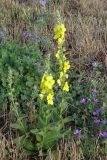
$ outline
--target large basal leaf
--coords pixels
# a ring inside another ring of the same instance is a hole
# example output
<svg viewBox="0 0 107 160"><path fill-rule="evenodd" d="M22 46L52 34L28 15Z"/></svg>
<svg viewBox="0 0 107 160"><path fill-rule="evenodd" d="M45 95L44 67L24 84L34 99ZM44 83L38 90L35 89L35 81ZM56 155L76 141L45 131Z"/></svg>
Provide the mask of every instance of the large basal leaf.
<svg viewBox="0 0 107 160"><path fill-rule="evenodd" d="M62 136L60 133L60 130L56 130L54 129L51 131L47 131L49 132L45 133L42 144L43 145L42 148L45 149L52 148L56 145L58 141Z"/></svg>
<svg viewBox="0 0 107 160"><path fill-rule="evenodd" d="M14 123L9 126L12 128L17 129L21 131L21 132L25 132L25 128L21 125L17 123Z"/></svg>

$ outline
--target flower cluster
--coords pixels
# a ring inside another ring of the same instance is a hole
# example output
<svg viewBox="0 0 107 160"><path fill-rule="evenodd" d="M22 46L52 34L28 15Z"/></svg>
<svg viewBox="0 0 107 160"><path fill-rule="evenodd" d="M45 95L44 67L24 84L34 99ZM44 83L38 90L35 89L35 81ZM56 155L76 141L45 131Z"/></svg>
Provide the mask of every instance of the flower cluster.
<svg viewBox="0 0 107 160"><path fill-rule="evenodd" d="M24 33L23 31L23 35L25 39L29 38L30 35L29 32L25 31Z"/></svg>
<svg viewBox="0 0 107 160"><path fill-rule="evenodd" d="M47 2L47 0L40 0L40 4L43 6L45 6Z"/></svg>
<svg viewBox="0 0 107 160"><path fill-rule="evenodd" d="M96 68L97 67L97 63L95 62L92 63L93 68Z"/></svg>
<svg viewBox="0 0 107 160"><path fill-rule="evenodd" d="M92 89L92 94L95 95L97 95L99 92L99 90L95 88Z"/></svg>
<svg viewBox="0 0 107 160"><path fill-rule="evenodd" d="M106 119L100 120L101 119L97 119L93 122L95 122L95 124L107 124L107 120Z"/></svg>
<svg viewBox="0 0 107 160"><path fill-rule="evenodd" d="M83 97L85 98L80 99L80 104L85 104L87 101L88 100L87 97Z"/></svg>
<svg viewBox="0 0 107 160"><path fill-rule="evenodd" d="M94 123L97 125L106 125L107 123L107 119L98 119L98 118L94 120ZM97 117L103 112L103 108L101 107L99 108L91 114L96 117ZM100 131L99 136L100 137L107 138L107 132L103 131Z"/></svg>
<svg viewBox="0 0 107 160"><path fill-rule="evenodd" d="M96 98L94 98L93 101L95 104L100 102L99 101L97 98Z"/></svg>
<svg viewBox="0 0 107 160"><path fill-rule="evenodd" d="M70 66L68 59L67 61L65 55L61 55L61 53L60 55L61 51L57 51L59 52L56 54L56 57L59 63L59 71L60 71L59 75L59 79L57 81L58 84L63 90L64 91L68 92L69 90L69 86L67 81L68 77L67 71L69 70Z"/></svg>
<svg viewBox="0 0 107 160"><path fill-rule="evenodd" d="M59 63L59 80L58 78L57 82L63 91L64 91L68 92L69 90L69 86L67 81L68 77L67 71L69 70L70 66L70 65L69 61L68 61L63 53L62 45L64 41L66 28L65 28L64 24L60 23L61 24L57 24L54 29L55 34L54 38L57 42L58 46L58 50L56 54L56 57ZM41 86L40 84L41 92L40 97L42 100L45 95L47 99L47 103L50 105L53 105L54 95L53 86L55 82L55 79L54 81L53 76L46 71L43 75L41 82ZM37 62L35 65L36 66L38 66Z"/></svg>
<svg viewBox="0 0 107 160"><path fill-rule="evenodd" d="M81 134L81 130L76 129L74 132L74 136L75 135L79 137Z"/></svg>
<svg viewBox="0 0 107 160"><path fill-rule="evenodd" d="M107 138L107 132L100 132L99 135L99 137Z"/></svg>
<svg viewBox="0 0 107 160"><path fill-rule="evenodd" d="M5 34L2 30L0 33L0 37L4 36Z"/></svg>
<svg viewBox="0 0 107 160"><path fill-rule="evenodd" d="M54 29L54 33L55 33L54 39L58 41L57 42L58 46L62 46L62 45L64 41L66 28L65 28L64 24L60 23L62 24L57 24Z"/></svg>
<svg viewBox="0 0 107 160"><path fill-rule="evenodd" d="M91 114L94 116L98 116L101 112L102 114L103 108L101 107L99 108Z"/></svg>
<svg viewBox="0 0 107 160"><path fill-rule="evenodd" d="M94 122L96 123L94 124L98 124L97 125L101 123L101 120L100 119L96 119Z"/></svg>
<svg viewBox="0 0 107 160"><path fill-rule="evenodd" d="M42 99L44 96L45 94L47 97L47 103L51 105L53 105L53 96L54 98L53 86L55 82L55 80L54 80L52 75L50 74L47 73L49 72L45 72L43 75L41 82L41 83L40 87L42 91L41 90L40 98Z"/></svg>
<svg viewBox="0 0 107 160"><path fill-rule="evenodd" d="M101 114L103 110L103 108L101 107L99 108L91 114L94 116L99 116L99 114ZM94 119L94 123L98 125L101 123L104 123L102 122L101 121L100 119L96 119L95 121Z"/></svg>
<svg viewBox="0 0 107 160"><path fill-rule="evenodd" d="M56 39L58 44L58 50L56 54L56 57L58 61L59 65L59 70L60 74L59 72L59 77L57 81L58 85L63 89L61 90L68 92L69 90L69 86L67 81L68 77L67 71L70 69L70 65L69 61L68 61L63 53L63 51L62 46L64 41L66 28L65 28L64 24L60 23L62 24L57 24L54 29L55 34L54 39Z"/></svg>

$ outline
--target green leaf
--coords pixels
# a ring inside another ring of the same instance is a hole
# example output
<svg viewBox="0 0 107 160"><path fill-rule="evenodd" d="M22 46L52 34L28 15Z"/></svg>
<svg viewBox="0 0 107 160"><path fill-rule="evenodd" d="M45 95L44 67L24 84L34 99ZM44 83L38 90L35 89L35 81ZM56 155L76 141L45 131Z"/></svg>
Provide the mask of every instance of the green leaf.
<svg viewBox="0 0 107 160"><path fill-rule="evenodd" d="M43 141L42 145L43 143L43 146L42 147L46 149L51 148L57 143L58 139L62 137L59 130L53 130L51 131L47 131L49 132L45 133Z"/></svg>
<svg viewBox="0 0 107 160"><path fill-rule="evenodd" d="M33 143L28 139L26 139L24 143L24 146L26 150L31 151L37 150L36 149Z"/></svg>
<svg viewBox="0 0 107 160"><path fill-rule="evenodd" d="M16 123L12 124L11 123L10 127L16 129L21 130L19 131L25 132L25 128L21 125Z"/></svg>
<svg viewBox="0 0 107 160"><path fill-rule="evenodd" d="M16 123L12 124L9 126L12 128L21 130L22 128L23 127L19 124Z"/></svg>
<svg viewBox="0 0 107 160"><path fill-rule="evenodd" d="M36 134L38 133L38 129L34 129L30 130L31 133Z"/></svg>
<svg viewBox="0 0 107 160"><path fill-rule="evenodd" d="M45 121L39 116L38 117L38 122L41 128L44 128L46 125Z"/></svg>
<svg viewBox="0 0 107 160"><path fill-rule="evenodd" d="M72 117L70 116L68 117L67 117L62 120L64 122L62 123L67 123L71 121Z"/></svg>
<svg viewBox="0 0 107 160"><path fill-rule="evenodd" d="M14 143L18 145L17 146L21 147L20 146L22 147L24 142L26 138L26 136L24 135L22 136L20 136L14 139Z"/></svg>

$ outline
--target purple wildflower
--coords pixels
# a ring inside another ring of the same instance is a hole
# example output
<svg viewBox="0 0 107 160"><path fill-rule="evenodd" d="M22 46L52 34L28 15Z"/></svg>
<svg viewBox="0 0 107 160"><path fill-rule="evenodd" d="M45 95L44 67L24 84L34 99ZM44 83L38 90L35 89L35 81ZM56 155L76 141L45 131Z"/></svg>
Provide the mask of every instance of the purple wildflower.
<svg viewBox="0 0 107 160"><path fill-rule="evenodd" d="M96 123L94 124L98 124L96 125L100 124L101 120L98 119L94 121Z"/></svg>
<svg viewBox="0 0 107 160"><path fill-rule="evenodd" d="M87 98L82 98L80 101L81 104L85 104L87 100Z"/></svg>
<svg viewBox="0 0 107 160"><path fill-rule="evenodd" d="M26 31L24 32L23 33L24 38L28 38L30 36L29 32Z"/></svg>
<svg viewBox="0 0 107 160"><path fill-rule="evenodd" d="M97 112L93 112L92 114L93 116L97 116L99 114Z"/></svg>
<svg viewBox="0 0 107 160"><path fill-rule="evenodd" d="M2 30L0 33L0 36L4 36L4 32Z"/></svg>
<svg viewBox="0 0 107 160"><path fill-rule="evenodd" d="M95 62L92 63L93 68L96 68L97 67L97 63Z"/></svg>
<svg viewBox="0 0 107 160"><path fill-rule="evenodd" d="M44 69L41 69L37 71L40 73L44 73Z"/></svg>
<svg viewBox="0 0 107 160"><path fill-rule="evenodd" d="M35 68L36 67L40 66L40 63L38 62L36 63L34 63Z"/></svg>
<svg viewBox="0 0 107 160"><path fill-rule="evenodd" d="M40 0L40 4L43 6L45 6L47 2L47 0Z"/></svg>
<svg viewBox="0 0 107 160"><path fill-rule="evenodd" d="M100 132L99 135L100 137L107 138L107 132Z"/></svg>
<svg viewBox="0 0 107 160"><path fill-rule="evenodd" d="M94 98L93 101L94 103L98 103L100 101L96 98Z"/></svg>
<svg viewBox="0 0 107 160"><path fill-rule="evenodd" d="M102 124L106 124L107 122L107 120L102 120L101 122Z"/></svg>
<svg viewBox="0 0 107 160"><path fill-rule="evenodd" d="M32 41L34 42L38 39L37 38L34 34L32 37Z"/></svg>
<svg viewBox="0 0 107 160"><path fill-rule="evenodd" d="M97 113L101 113L103 110L103 108L101 106L98 110L97 108Z"/></svg>
<svg viewBox="0 0 107 160"><path fill-rule="evenodd" d="M92 91L93 95L95 95L99 93L99 90L95 88L93 88Z"/></svg>
<svg viewBox="0 0 107 160"><path fill-rule="evenodd" d="M81 130L76 129L74 132L74 135L79 136L81 135Z"/></svg>
<svg viewBox="0 0 107 160"><path fill-rule="evenodd" d="M98 116L103 110L101 106L100 108L99 108L91 114L94 116Z"/></svg>

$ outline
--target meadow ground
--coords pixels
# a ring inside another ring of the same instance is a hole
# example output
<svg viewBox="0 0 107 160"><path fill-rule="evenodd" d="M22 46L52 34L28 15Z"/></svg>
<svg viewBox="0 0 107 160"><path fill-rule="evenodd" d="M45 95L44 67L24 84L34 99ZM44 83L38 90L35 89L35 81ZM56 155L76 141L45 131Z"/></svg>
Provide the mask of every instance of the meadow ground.
<svg viewBox="0 0 107 160"><path fill-rule="evenodd" d="M0 0L0 160L83 160L107 160L107 1L105 0L31 0Z"/></svg>

